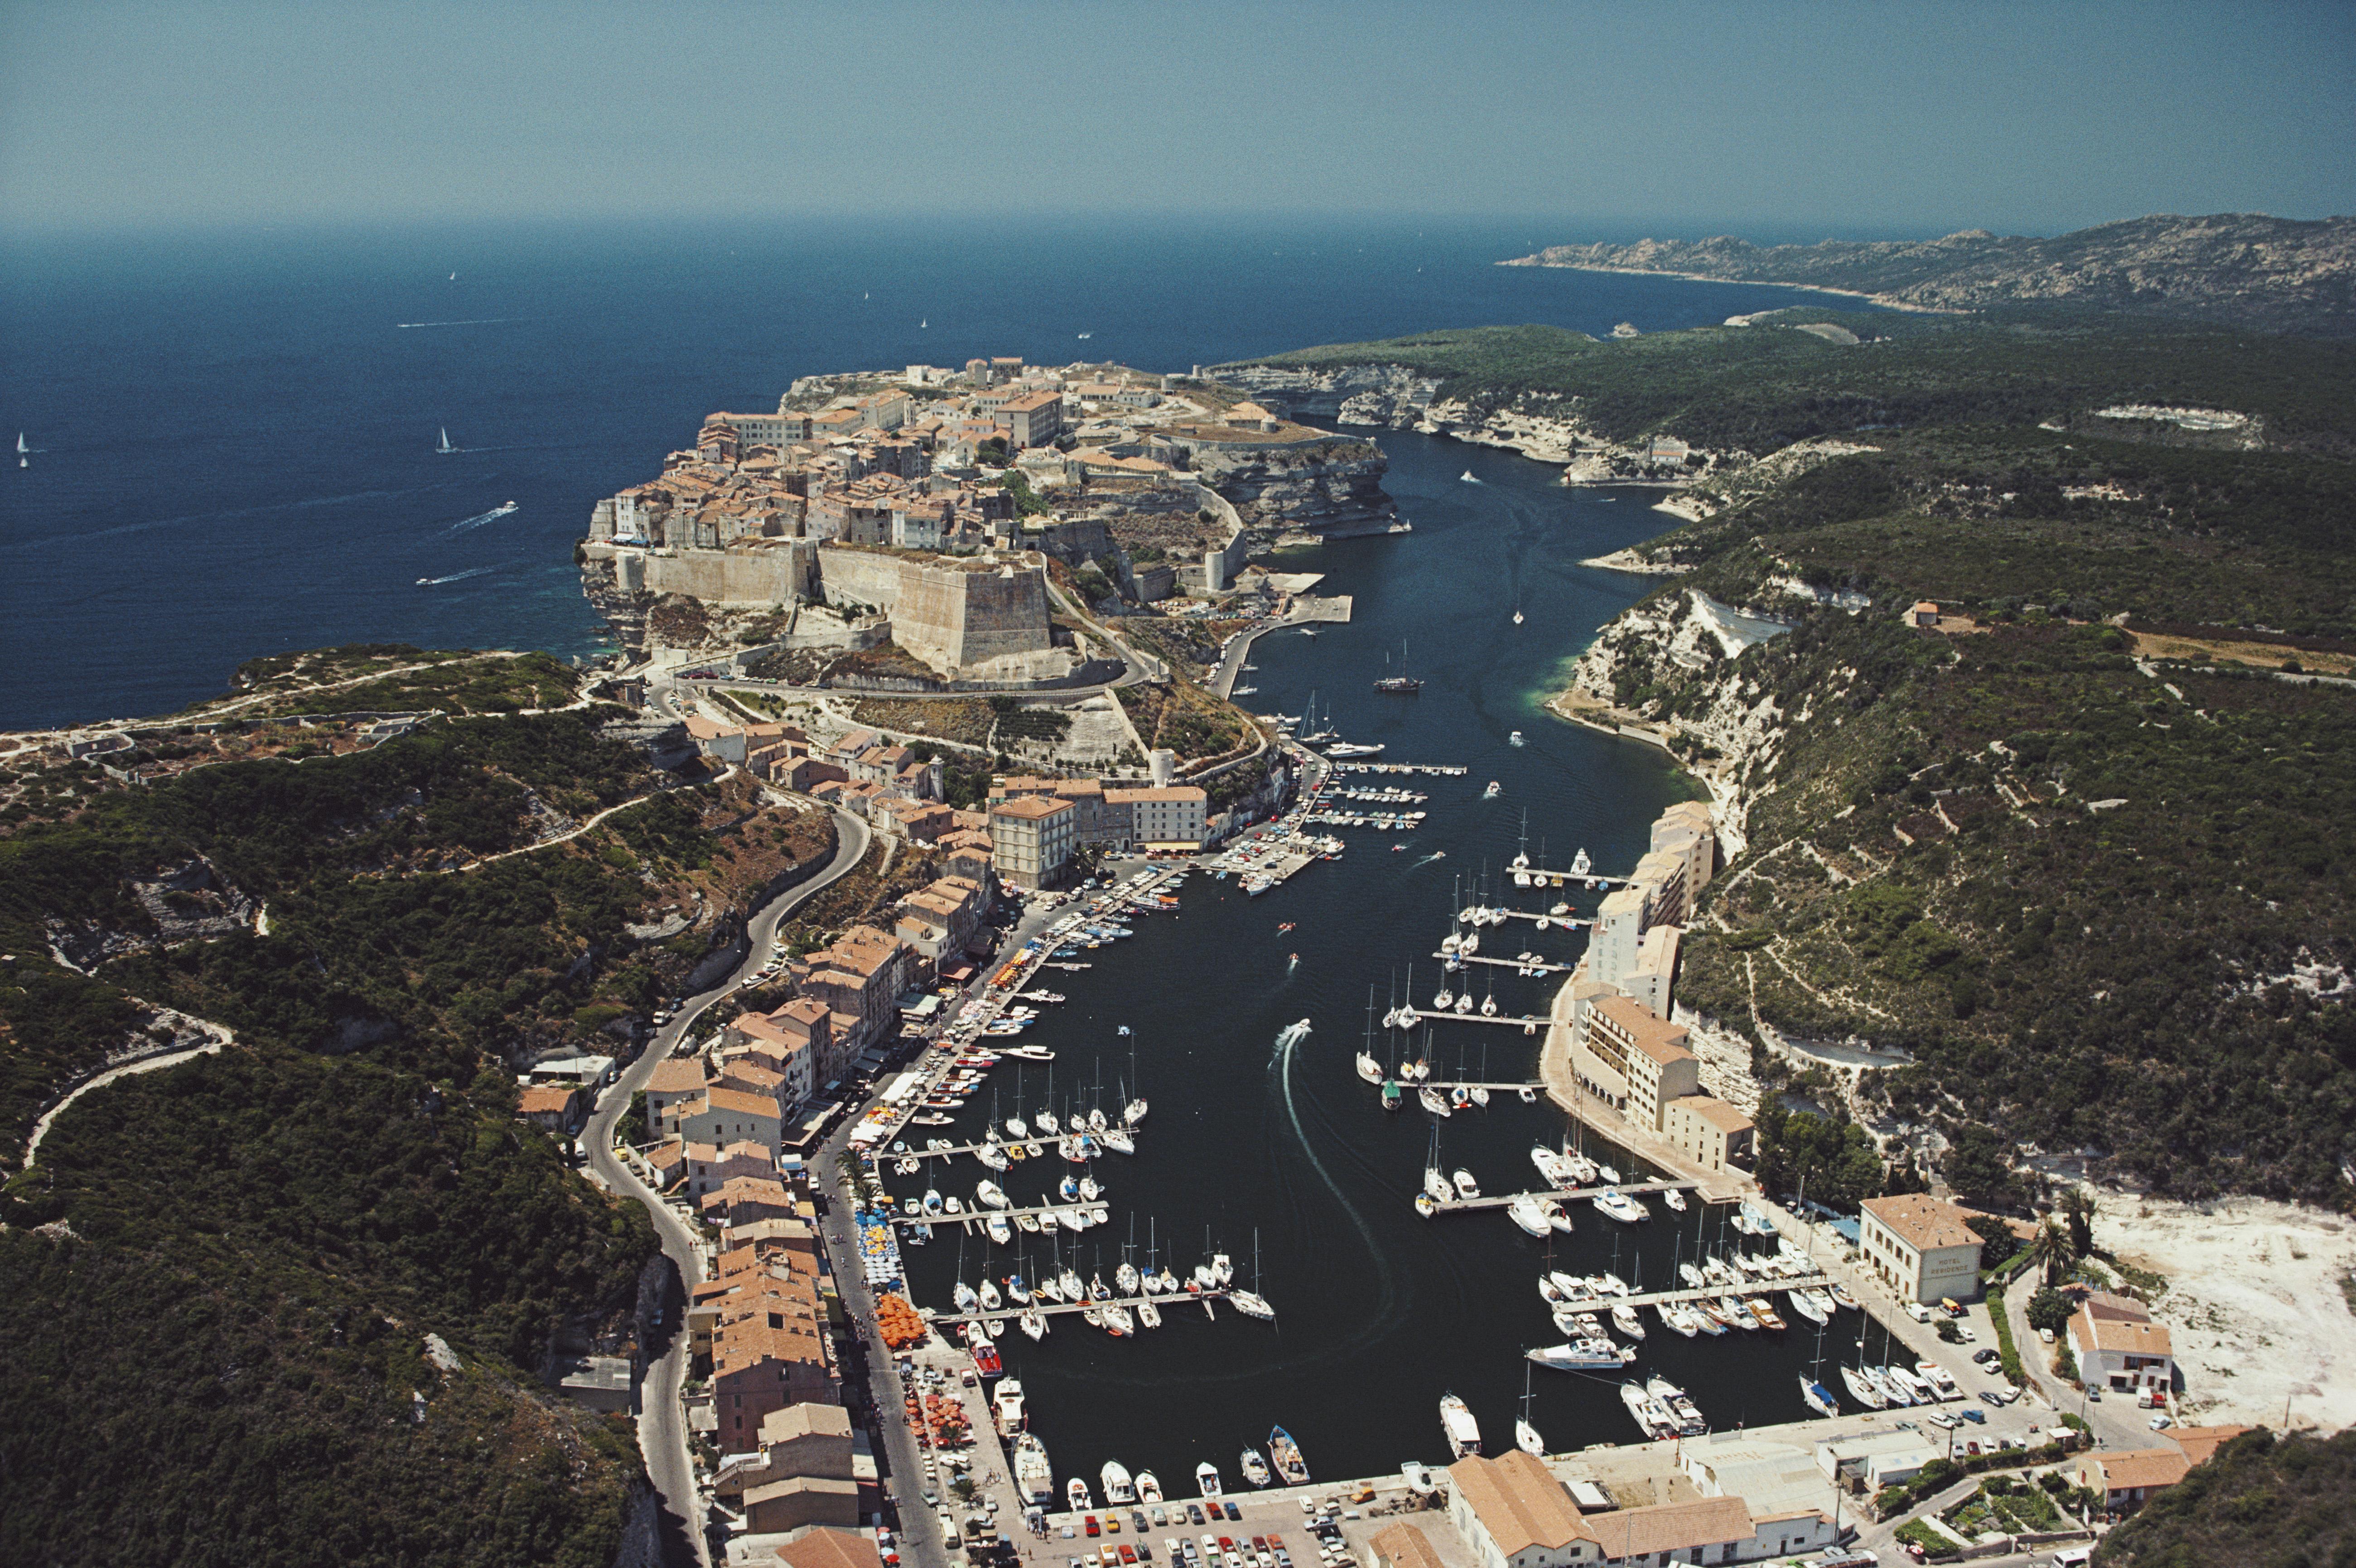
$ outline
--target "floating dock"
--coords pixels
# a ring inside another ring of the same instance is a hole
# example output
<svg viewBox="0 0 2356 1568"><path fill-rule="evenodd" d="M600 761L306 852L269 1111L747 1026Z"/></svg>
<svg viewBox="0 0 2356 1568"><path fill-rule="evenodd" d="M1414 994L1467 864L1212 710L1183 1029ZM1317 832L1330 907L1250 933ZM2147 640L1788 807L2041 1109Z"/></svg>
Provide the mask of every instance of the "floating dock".
<svg viewBox="0 0 2356 1568"><path fill-rule="evenodd" d="M1433 1200L1436 1211L1440 1213L1489 1209L1502 1209L1524 1198L1537 1200L1550 1200L1565 1202L1589 1199L1610 1190L1632 1197L1670 1190L1698 1190L1700 1184L1693 1180L1666 1180L1645 1183L1627 1183L1615 1186L1603 1185L1569 1189L1553 1189L1471 1199Z"/></svg>
<svg viewBox="0 0 2356 1568"><path fill-rule="evenodd" d="M928 1308L920 1310L920 1316L936 1326L977 1321L986 1324L995 1319L1012 1324L1026 1310L1035 1310L1045 1316L1083 1314L1088 1307L1123 1307L1133 1313L1140 1305L1150 1303L1166 1315L1173 1308L1197 1303L1206 1306L1234 1294L1229 1286L1198 1293L1183 1290L1160 1296L1115 1296L1105 1300L1076 1303L1043 1301L1035 1298L1029 1308L1011 1305L996 1312L982 1311L941 1313Z"/></svg>

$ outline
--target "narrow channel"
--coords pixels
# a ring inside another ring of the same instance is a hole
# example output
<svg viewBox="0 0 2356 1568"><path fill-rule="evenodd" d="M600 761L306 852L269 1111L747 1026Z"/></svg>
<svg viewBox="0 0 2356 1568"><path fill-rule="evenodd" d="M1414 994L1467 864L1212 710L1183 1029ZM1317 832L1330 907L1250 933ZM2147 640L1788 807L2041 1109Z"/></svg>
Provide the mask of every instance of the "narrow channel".
<svg viewBox="0 0 2356 1568"><path fill-rule="evenodd" d="M1299 714L1312 697L1348 740L1384 744L1382 760L1465 764L1464 777L1423 780L1428 824L1410 834L1342 827L1348 850L1258 897L1199 872L1184 881L1180 912L1130 920L1134 936L1078 954L1087 970L1044 970L1037 984L1066 997L1023 1038L1057 1051L1053 1066L1004 1062L953 1126L907 1129L966 1144L991 1115L1031 1117L1052 1095L1058 1112L1096 1093L1117 1115L1121 1084L1152 1103L1132 1158L1110 1153L1095 1165L1111 1221L1061 1239L1064 1261L1110 1280L1132 1231L1141 1268L1150 1235L1179 1276L1217 1250L1276 1307L1273 1325L1180 1299L1160 1329L1119 1341L1067 1315L1036 1345L1010 1328L998 1346L1062 1481L1116 1458L1183 1498L1205 1458L1238 1488L1237 1454L1281 1424L1300 1440L1313 1476L1335 1480L1448 1457L1436 1404L1450 1391L1469 1401L1492 1453L1512 1446L1529 1349L1560 1341L1536 1285L1549 1252L1497 1210L1421 1220L1414 1211L1434 1120L1413 1104L1387 1115L1353 1070L1372 985L1376 1024L1412 962L1419 1006L1441 980L1434 952L1484 869L1494 892L1527 823L1527 852L1558 867L1584 847L1600 872L1625 873L1662 806L1697 793L1658 750L1560 722L1540 708L1596 628L1645 591L1644 581L1577 564L1663 530L1653 491L1566 491L1551 466L1434 438L1385 431L1389 487L1414 532L1287 553L1283 569L1326 574L1316 591L1354 596L1351 624L1260 638L1242 707ZM1685 1340L1647 1314L1634 1376L1660 1373L1687 1388L1716 1429L1806 1417L1794 1375L1815 1357L1812 1327ZM1655 1198L1652 1222L1622 1227L1580 1202L1550 1266L1670 1288L1676 1258L1735 1244L1724 1209L1676 1216ZM1541 1188L1527 1150L1563 1137L1566 1117L1505 1093L1440 1124L1442 1158L1495 1194ZM1553 1451L1639 1440L1612 1375L1535 1371L1531 1418ZM949 1310L952 1284L1051 1265L1046 1236L1018 1235L1012 1250L948 1226L904 1255L917 1305ZM1433 1077L1530 1080L1539 1042L1511 1027L1464 1022L1434 1026ZM1483 948L1575 959L1585 937L1512 922ZM983 1168L966 1157L916 1178L884 1175L895 1199L935 1185L969 1203ZM1069 1168L1050 1152L996 1178L1019 1205L1036 1202ZM1541 1014L1560 983L1497 970L1499 1011ZM1824 1339L1827 1367L1854 1343L1859 1318L1841 1313ZM1372 684L1402 658L1421 693L1378 696ZM1281 1052L1279 1033L1305 1017L1313 1032ZM1575 912L1591 913L1598 893L1571 893Z"/></svg>

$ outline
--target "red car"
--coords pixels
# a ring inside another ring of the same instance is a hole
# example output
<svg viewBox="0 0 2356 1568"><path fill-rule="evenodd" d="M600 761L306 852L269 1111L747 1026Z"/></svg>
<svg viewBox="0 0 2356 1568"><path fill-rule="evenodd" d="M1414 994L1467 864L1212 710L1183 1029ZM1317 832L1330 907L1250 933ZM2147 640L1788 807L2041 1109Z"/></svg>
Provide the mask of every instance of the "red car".
<svg viewBox="0 0 2356 1568"><path fill-rule="evenodd" d="M1085 1534L1089 1537L1096 1537L1101 1535L1101 1528L1097 1516L1090 1514L1084 1517Z"/></svg>

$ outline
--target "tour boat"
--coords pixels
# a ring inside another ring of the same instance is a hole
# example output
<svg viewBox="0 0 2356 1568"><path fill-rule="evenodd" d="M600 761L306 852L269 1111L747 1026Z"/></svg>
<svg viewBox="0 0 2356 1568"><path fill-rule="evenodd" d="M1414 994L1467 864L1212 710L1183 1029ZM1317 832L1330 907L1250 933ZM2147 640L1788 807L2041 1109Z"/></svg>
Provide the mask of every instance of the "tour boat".
<svg viewBox="0 0 2356 1568"><path fill-rule="evenodd" d="M1483 1454L1482 1441L1477 1423L1462 1397L1450 1393L1443 1396L1438 1404L1444 1433L1453 1456L1458 1458Z"/></svg>
<svg viewBox="0 0 2356 1568"><path fill-rule="evenodd" d="M1309 1484L1310 1474L1296 1441L1281 1426L1272 1426L1267 1444L1269 1456L1278 1476L1287 1485L1297 1486Z"/></svg>
<svg viewBox="0 0 2356 1568"><path fill-rule="evenodd" d="M1206 1460L1198 1465L1194 1475L1199 1495L1205 1499L1216 1499L1223 1495L1223 1486L1216 1467ZM1257 1460L1258 1455L1249 1456Z"/></svg>

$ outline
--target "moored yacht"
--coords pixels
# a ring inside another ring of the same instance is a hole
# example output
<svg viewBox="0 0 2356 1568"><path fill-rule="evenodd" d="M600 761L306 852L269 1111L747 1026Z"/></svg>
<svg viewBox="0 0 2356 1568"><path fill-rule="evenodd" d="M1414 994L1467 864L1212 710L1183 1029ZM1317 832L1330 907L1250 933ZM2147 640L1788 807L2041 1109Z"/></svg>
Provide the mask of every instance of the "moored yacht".
<svg viewBox="0 0 2356 1568"><path fill-rule="evenodd" d="M1440 1400L1439 1410L1444 1432L1454 1457L1460 1458L1483 1454L1482 1441L1478 1425L1467 1404L1461 1397L1449 1393Z"/></svg>
<svg viewBox="0 0 2356 1568"><path fill-rule="evenodd" d="M1066 1492L1066 1499L1070 1511L1077 1513L1089 1509L1092 1506L1091 1495L1085 1480L1075 1476L1067 1483Z"/></svg>
<svg viewBox="0 0 2356 1568"><path fill-rule="evenodd" d="M1022 1498L1028 1504L1043 1508L1053 1503L1055 1495L1048 1455L1039 1438L1025 1430L1016 1440L1012 1465L1015 1482Z"/></svg>
<svg viewBox="0 0 2356 1568"><path fill-rule="evenodd" d="M1130 1472L1116 1460L1108 1460L1100 1469L1100 1480L1108 1505L1125 1505L1137 1501L1137 1491Z"/></svg>

